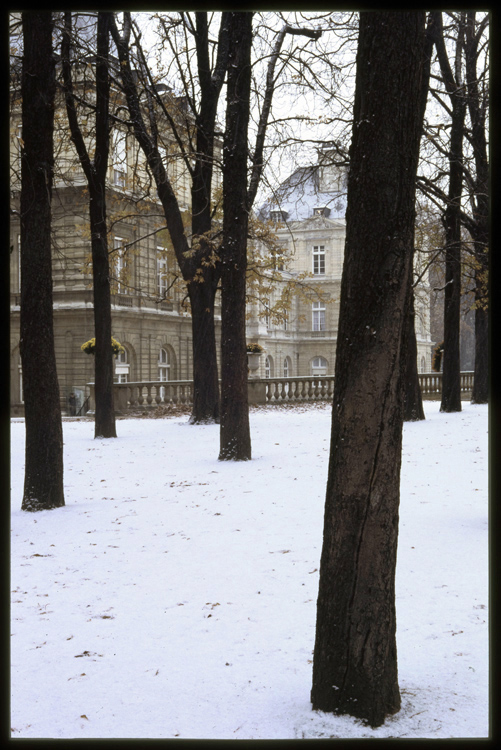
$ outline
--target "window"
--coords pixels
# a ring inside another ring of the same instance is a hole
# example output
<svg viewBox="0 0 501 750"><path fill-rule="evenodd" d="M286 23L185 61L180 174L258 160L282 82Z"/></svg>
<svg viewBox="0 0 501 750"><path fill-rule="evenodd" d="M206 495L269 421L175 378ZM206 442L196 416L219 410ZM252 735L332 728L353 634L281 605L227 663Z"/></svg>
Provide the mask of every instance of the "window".
<svg viewBox="0 0 501 750"><path fill-rule="evenodd" d="M284 361L284 365L283 372L284 377L287 378L291 376L291 361L289 357L286 357Z"/></svg>
<svg viewBox="0 0 501 750"><path fill-rule="evenodd" d="M114 237L114 248L117 252L115 254L115 266L116 288L117 293L123 294L127 293L126 284L124 283L126 270L126 255L125 240L119 237Z"/></svg>
<svg viewBox="0 0 501 750"><path fill-rule="evenodd" d="M426 371L426 360L425 356L422 356L421 359L421 373L425 373Z"/></svg>
<svg viewBox="0 0 501 750"><path fill-rule="evenodd" d="M169 379L170 364L168 351L163 348L161 348L159 352L158 367L158 379L161 381L168 381Z"/></svg>
<svg viewBox="0 0 501 750"><path fill-rule="evenodd" d="M267 355L265 362L265 378L269 378L273 377L273 362L271 357Z"/></svg>
<svg viewBox="0 0 501 750"><path fill-rule="evenodd" d="M312 308L312 331L325 331L325 306L323 302L319 301L313 303Z"/></svg>
<svg viewBox="0 0 501 750"><path fill-rule="evenodd" d="M113 184L118 187L125 187L127 171L127 138L125 133L116 131L113 135L113 146L112 150L113 166Z"/></svg>
<svg viewBox="0 0 501 750"><path fill-rule="evenodd" d="M170 371L170 364L168 351L163 348L161 348L159 352L158 365L158 379L165 382L170 379L169 375ZM164 398L165 400L166 391L164 387L161 387L159 395L163 402Z"/></svg>
<svg viewBox="0 0 501 750"><path fill-rule="evenodd" d="M325 376L327 372L328 363L326 359L320 356L316 356L311 362L311 370L313 376Z"/></svg>
<svg viewBox="0 0 501 750"><path fill-rule="evenodd" d="M157 246L157 292L160 297L165 297L167 292L167 260L164 254L164 248L160 246Z"/></svg>
<svg viewBox="0 0 501 750"><path fill-rule="evenodd" d="M127 352L124 348L124 351L119 353L116 358L115 372L117 376L117 383L124 383L128 382L130 364L129 366Z"/></svg>
<svg viewBox="0 0 501 750"><path fill-rule="evenodd" d="M313 246L313 273L316 275L325 275L325 247L321 245L316 245L318 246Z"/></svg>

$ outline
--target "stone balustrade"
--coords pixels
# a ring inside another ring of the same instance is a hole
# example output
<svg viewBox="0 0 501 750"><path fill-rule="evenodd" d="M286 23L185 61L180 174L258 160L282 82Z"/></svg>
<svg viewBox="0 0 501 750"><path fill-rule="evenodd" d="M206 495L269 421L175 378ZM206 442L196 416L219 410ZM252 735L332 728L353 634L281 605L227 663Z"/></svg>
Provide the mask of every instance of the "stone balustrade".
<svg viewBox="0 0 501 750"><path fill-rule="evenodd" d="M272 378L264 379L266 397L265 402L271 404L291 402L300 403L315 401L331 400L334 392L334 376L304 376L302 377Z"/></svg>
<svg viewBox="0 0 501 750"><path fill-rule="evenodd" d="M303 403L318 401L331 401L334 390L334 376L296 376L280 378L250 378L248 382L249 386L249 405L259 404ZM115 409L122 413L129 411L152 408L162 404L191 405L193 397L193 382L189 380L177 381L151 381L120 383L114 383ZM437 400L441 399L442 383L442 373L419 373L419 379L423 400ZM474 372L461 372L461 398L468 399L472 394ZM90 409L94 410L94 384L88 384L90 391Z"/></svg>
<svg viewBox="0 0 501 750"><path fill-rule="evenodd" d="M442 373L431 372L433 373L422 373L418 374L422 396L423 400L440 400L442 395ZM460 372L460 384L461 398L466 399L470 397L473 389L474 373L473 371Z"/></svg>
<svg viewBox="0 0 501 750"><path fill-rule="evenodd" d="M189 379L179 381L158 381L114 383L114 400L116 410L121 412L125 411L151 407L155 407L161 404L191 405L193 398L193 382Z"/></svg>

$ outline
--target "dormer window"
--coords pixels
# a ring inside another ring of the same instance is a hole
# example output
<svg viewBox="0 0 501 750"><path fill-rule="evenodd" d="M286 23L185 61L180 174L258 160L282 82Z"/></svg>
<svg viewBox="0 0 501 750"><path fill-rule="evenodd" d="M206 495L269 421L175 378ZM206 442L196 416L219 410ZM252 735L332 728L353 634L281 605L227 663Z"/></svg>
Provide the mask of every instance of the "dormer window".
<svg viewBox="0 0 501 750"><path fill-rule="evenodd" d="M323 216L328 217L330 214L330 208L323 206L325 207L317 207L313 209L313 215L316 216Z"/></svg>
<svg viewBox="0 0 501 750"><path fill-rule="evenodd" d="M285 222L288 216L288 212L287 211L279 210L271 210L270 213L270 217L273 222Z"/></svg>

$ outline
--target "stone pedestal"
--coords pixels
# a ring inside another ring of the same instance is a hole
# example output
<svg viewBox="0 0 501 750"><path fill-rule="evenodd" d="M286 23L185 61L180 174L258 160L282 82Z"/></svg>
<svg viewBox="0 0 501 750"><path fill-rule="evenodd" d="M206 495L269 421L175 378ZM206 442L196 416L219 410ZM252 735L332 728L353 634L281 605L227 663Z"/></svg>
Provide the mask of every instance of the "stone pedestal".
<svg viewBox="0 0 501 750"><path fill-rule="evenodd" d="M263 380L253 379L248 379L248 399L249 405L266 404L266 385Z"/></svg>

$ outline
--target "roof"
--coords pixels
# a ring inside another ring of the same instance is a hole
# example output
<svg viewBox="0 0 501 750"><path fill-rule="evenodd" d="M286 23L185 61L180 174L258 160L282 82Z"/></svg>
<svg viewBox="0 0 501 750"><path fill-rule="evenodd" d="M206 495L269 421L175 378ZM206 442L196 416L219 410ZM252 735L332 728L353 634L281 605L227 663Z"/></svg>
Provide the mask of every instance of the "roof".
<svg viewBox="0 0 501 750"><path fill-rule="evenodd" d="M263 203L259 210L259 217L263 219L269 219L272 211L282 211L284 219L288 221L302 221L314 215L315 208L327 208L326 216L331 219L344 219L346 208L346 193L345 182L342 175L340 182L342 183L341 189L322 190L322 167L318 165L299 168L277 188L273 195Z"/></svg>

